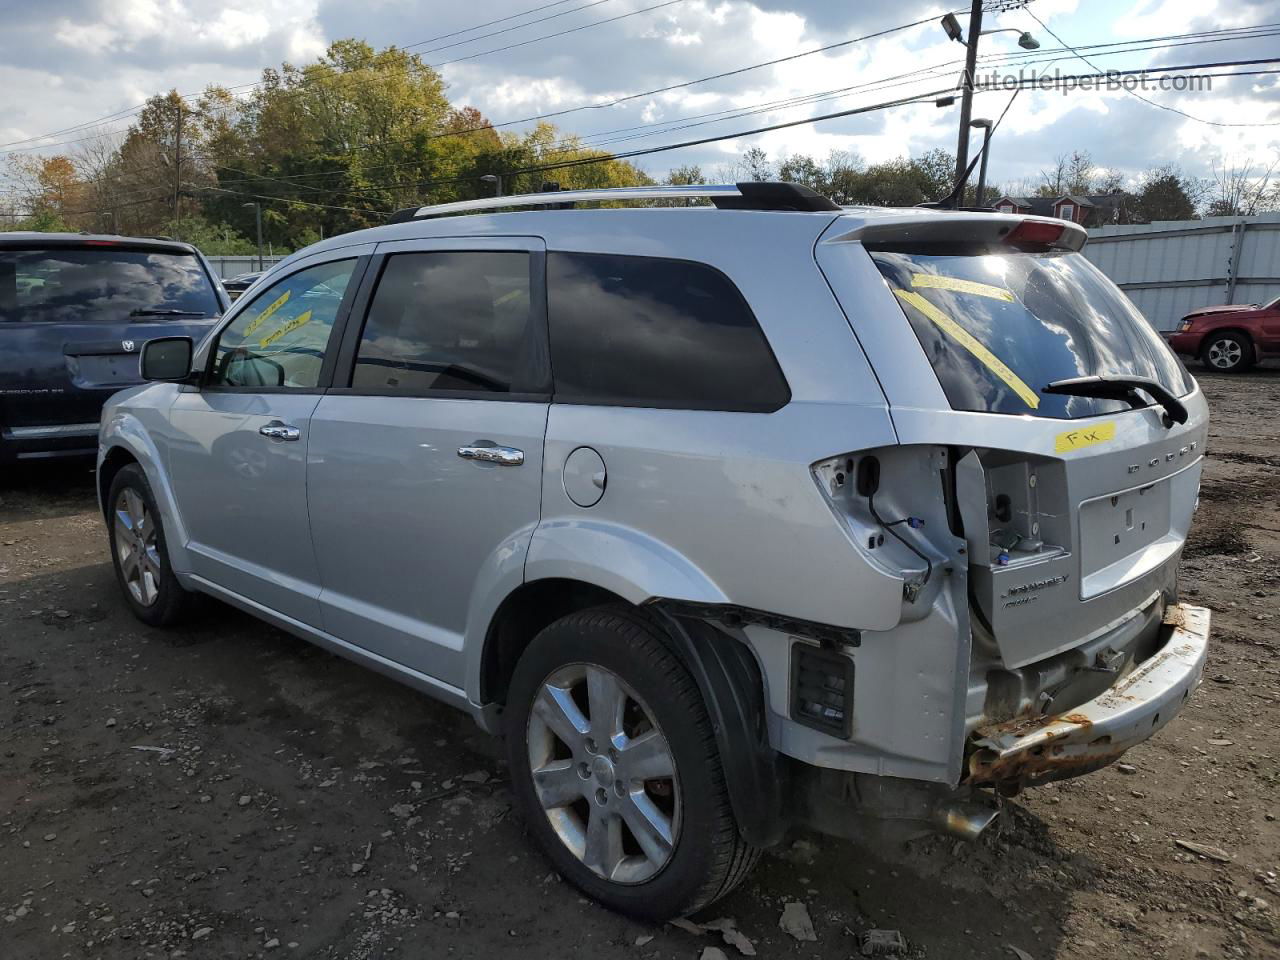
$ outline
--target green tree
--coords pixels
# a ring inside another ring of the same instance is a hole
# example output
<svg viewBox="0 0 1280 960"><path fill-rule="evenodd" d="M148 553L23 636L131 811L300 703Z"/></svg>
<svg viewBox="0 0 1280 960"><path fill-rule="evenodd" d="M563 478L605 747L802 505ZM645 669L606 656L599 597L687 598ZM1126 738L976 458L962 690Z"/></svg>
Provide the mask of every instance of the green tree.
<svg viewBox="0 0 1280 960"><path fill-rule="evenodd" d="M1203 193L1198 184L1184 175L1173 164L1151 168L1143 174L1138 190L1128 205L1131 221L1141 223L1147 223L1159 220L1188 220L1196 217L1196 195Z"/></svg>

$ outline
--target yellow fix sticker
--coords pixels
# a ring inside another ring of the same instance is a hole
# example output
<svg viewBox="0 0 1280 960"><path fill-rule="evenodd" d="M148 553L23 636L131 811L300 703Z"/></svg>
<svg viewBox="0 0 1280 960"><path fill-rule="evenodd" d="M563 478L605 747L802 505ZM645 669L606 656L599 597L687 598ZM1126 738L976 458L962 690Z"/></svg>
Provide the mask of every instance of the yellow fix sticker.
<svg viewBox="0 0 1280 960"><path fill-rule="evenodd" d="M291 291L287 290L273 302L257 317L252 321L246 329L244 335L246 339L250 336L260 327L290 299Z"/></svg>
<svg viewBox="0 0 1280 960"><path fill-rule="evenodd" d="M913 288L926 288L941 289L981 296L1012 303L1015 298L1009 290L984 283L934 274L913 274L911 280Z"/></svg>
<svg viewBox="0 0 1280 960"><path fill-rule="evenodd" d="M288 333L297 329L309 322L312 316L312 310L307 310L297 316L266 337L259 341L260 348L265 348Z"/></svg>
<svg viewBox="0 0 1280 960"><path fill-rule="evenodd" d="M1038 408L1040 397L1016 373L959 324L918 293L895 289L894 294L913 307L945 332L967 350L1012 390L1032 409Z"/></svg>
<svg viewBox="0 0 1280 960"><path fill-rule="evenodd" d="M1114 439L1116 432L1116 424L1113 420L1069 431L1058 434L1055 439L1055 452L1063 453L1077 450Z"/></svg>

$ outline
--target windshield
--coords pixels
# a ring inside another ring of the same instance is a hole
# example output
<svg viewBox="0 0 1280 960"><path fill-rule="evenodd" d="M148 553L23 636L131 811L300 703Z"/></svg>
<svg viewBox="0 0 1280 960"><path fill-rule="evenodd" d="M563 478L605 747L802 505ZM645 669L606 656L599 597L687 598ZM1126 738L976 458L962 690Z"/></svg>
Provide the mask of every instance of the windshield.
<svg viewBox="0 0 1280 960"><path fill-rule="evenodd" d="M161 252L112 247L68 247L24 250L0 250L0 322L24 321L45 322L127 322L176 316L217 316L221 310L211 282L196 256L179 252Z"/></svg>
<svg viewBox="0 0 1280 960"><path fill-rule="evenodd" d="M1094 375L1138 376L1154 379L1179 398L1190 392L1194 384L1184 368L1129 300L1081 254L1064 252L1012 252L1006 248L981 250L938 248L922 252L883 248L869 251L922 344L953 409L1071 419L1117 412L1131 407L1122 400L1046 394L1042 390L1055 380Z"/></svg>

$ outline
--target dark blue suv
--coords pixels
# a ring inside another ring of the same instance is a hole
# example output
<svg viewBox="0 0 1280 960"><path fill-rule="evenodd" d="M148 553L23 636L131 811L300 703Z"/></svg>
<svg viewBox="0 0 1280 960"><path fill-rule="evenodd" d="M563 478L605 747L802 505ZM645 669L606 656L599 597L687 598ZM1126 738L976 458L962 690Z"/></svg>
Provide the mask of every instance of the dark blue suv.
<svg viewBox="0 0 1280 960"><path fill-rule="evenodd" d="M157 337L183 335L199 340L230 303L205 259L192 245L160 239L24 232L0 232L0 462L96 453L99 416L105 399L119 390L141 383L138 358L144 342Z"/></svg>

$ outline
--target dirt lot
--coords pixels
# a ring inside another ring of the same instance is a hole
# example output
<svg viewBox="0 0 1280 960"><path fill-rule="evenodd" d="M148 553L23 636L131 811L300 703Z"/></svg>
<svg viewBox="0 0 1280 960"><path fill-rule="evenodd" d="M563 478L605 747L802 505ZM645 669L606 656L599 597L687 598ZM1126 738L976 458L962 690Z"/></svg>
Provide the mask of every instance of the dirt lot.
<svg viewBox="0 0 1280 960"><path fill-rule="evenodd" d="M212 605L204 622L172 634L141 627L118 598L87 471L63 468L7 473L0 487L0 958L308 956L354 958L506 955L695 958L711 944L738 955L718 934L633 924L583 900L532 850L512 809L496 747L463 716L226 608ZM1205 683L1178 721L1124 759L1131 765L1022 795L978 845L933 838L888 850L803 837L767 857L743 888L699 919L732 918L762 957L846 958L857 952L856 935L872 927L900 930L914 958L1123 958L1280 957L1280 859L1278 610L1280 590L1280 374L1266 368L1239 378L1202 376L1215 415L1201 508L1183 566L1185 596L1213 608L1215 641ZM799 943L777 926L786 901L805 903L818 939ZM1212 845L1230 857L1223 863L1181 849L1176 838Z"/></svg>

